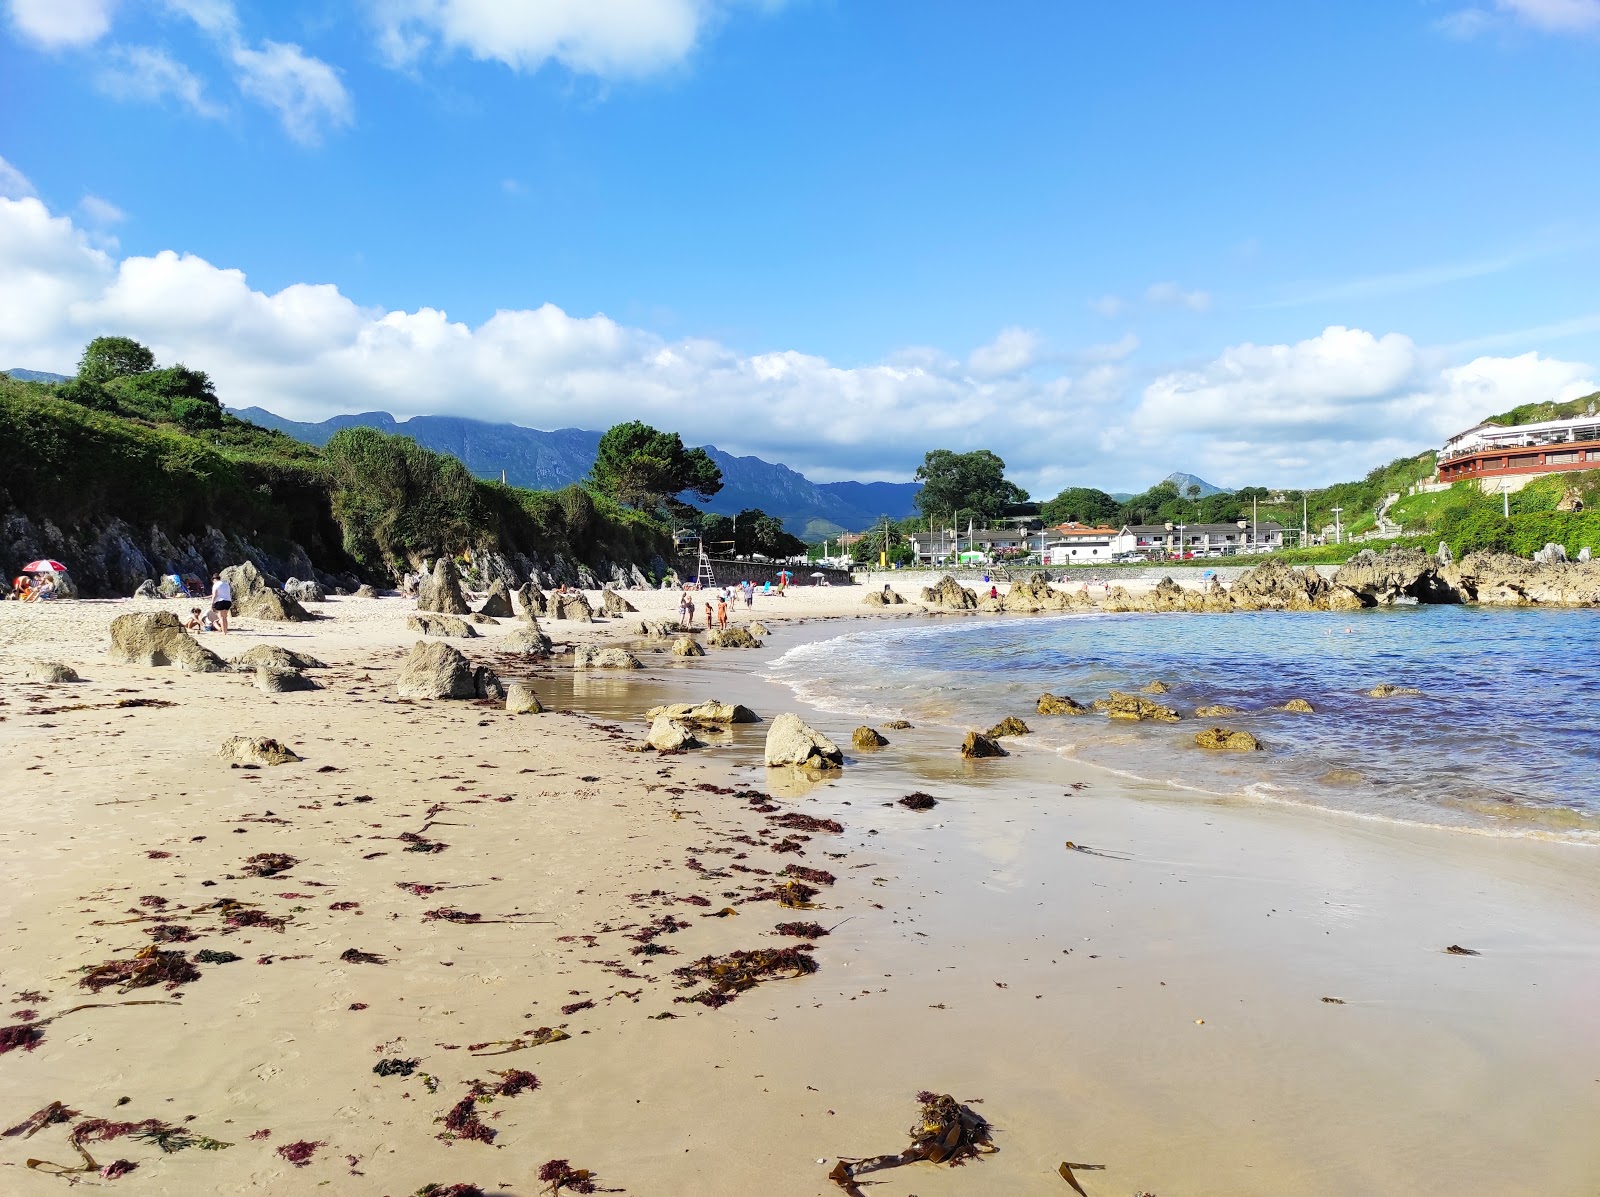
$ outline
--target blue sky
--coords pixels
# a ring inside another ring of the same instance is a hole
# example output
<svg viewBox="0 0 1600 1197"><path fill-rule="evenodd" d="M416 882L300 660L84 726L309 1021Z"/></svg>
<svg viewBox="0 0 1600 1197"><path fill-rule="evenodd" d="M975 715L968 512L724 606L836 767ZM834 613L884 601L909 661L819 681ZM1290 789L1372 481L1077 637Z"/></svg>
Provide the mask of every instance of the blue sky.
<svg viewBox="0 0 1600 1197"><path fill-rule="evenodd" d="M1005 3L413 0L240 4L224 0L7 0L0 55L0 171L0 315L0 364L69 369L88 335L124 330L216 376L225 399L306 418L375 407L591 428L634 415L733 450L786 461L818 477L906 477L928 447L994 447L1037 494L1075 483L1137 489L1177 468L1226 484L1329 482L1418 449L1500 406L1600 389L1600 157L1596 157L1600 0L1396 0L1334 4Z"/></svg>

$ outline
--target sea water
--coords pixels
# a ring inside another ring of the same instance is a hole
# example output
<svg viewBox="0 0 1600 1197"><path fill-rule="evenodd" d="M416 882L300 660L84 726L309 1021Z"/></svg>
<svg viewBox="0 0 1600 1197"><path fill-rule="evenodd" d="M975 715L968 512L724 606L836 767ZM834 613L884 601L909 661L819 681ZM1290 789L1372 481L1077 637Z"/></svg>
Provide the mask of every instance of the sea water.
<svg viewBox="0 0 1600 1197"><path fill-rule="evenodd" d="M1190 792L1306 804L1358 815L1500 833L1600 840L1600 611L1401 606L1349 613L1099 614L944 620L937 623L873 628L796 647L768 665L767 674L816 706L876 721L900 717L918 724L983 729L1011 714L1024 718L1034 734L1006 742L1015 752L1053 752L1125 774L1169 783ZM1133 723L1104 717L1035 715L1036 698L1046 690L1087 704L1113 690L1136 691L1155 679L1172 687L1167 694L1148 696L1183 713L1179 724ZM1258 753L1211 752L1194 746L1195 731L1217 725L1250 731L1265 745ZM1364 692L1384 682L1418 688L1422 695L1374 699ZM1191 717L1195 706L1229 704L1246 713L1204 720ZM1271 709L1291 698L1309 699L1314 715Z"/></svg>

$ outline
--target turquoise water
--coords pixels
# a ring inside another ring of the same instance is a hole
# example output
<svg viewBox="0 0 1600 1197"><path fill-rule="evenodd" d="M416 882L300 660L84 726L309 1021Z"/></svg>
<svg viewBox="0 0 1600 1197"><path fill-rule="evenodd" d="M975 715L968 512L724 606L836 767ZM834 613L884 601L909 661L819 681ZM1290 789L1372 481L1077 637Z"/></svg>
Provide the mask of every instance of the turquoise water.
<svg viewBox="0 0 1600 1197"><path fill-rule="evenodd" d="M1600 838L1600 680L1596 673L1600 612L1412 606L1352 613L1258 613L1225 615L1091 615L955 621L863 631L798 647L769 665L768 674L818 706L865 717L982 728L1011 713L1024 717L1036 734L1012 743L1015 751L1054 751L1121 772L1211 793L1302 803L1369 816L1515 834ZM1173 687L1160 701L1183 711L1185 721L1171 725L1034 715L1034 701L1046 689L1088 703L1112 689L1135 690L1155 678ZM1267 747L1257 754L1209 753L1192 745L1197 728L1221 724L1253 732ZM1203 721L1188 718L1195 706L1214 703L1240 706L1247 714ZM1419 687L1422 697L1369 698L1362 692L1384 682ZM1313 716L1267 710L1293 696L1311 700Z"/></svg>

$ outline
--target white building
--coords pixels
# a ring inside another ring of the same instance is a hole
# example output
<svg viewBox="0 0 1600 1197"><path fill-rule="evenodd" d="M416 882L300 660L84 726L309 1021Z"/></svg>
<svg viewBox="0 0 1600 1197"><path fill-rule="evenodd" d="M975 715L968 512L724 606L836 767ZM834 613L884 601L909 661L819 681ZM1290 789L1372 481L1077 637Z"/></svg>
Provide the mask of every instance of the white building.
<svg viewBox="0 0 1600 1197"><path fill-rule="evenodd" d="M1124 526L1113 541L1114 555L1131 554L1160 557L1186 556L1208 557L1271 552L1284 547L1284 530L1277 522L1268 520L1255 523L1245 518L1233 523L1137 525Z"/></svg>

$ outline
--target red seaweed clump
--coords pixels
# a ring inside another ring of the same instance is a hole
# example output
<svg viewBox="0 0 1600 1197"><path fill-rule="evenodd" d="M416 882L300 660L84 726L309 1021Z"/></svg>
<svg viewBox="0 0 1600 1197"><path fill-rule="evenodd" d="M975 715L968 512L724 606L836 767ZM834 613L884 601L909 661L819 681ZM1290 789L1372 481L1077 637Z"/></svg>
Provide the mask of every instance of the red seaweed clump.
<svg viewBox="0 0 1600 1197"><path fill-rule="evenodd" d="M130 958L112 959L87 969L78 984L95 993L116 984L123 993L160 984L169 990L201 978L201 973L181 952L161 949L152 944Z"/></svg>
<svg viewBox="0 0 1600 1197"><path fill-rule="evenodd" d="M804 881L826 886L834 884L836 880L834 875L825 871L792 864L784 870L787 876Z"/></svg>
<svg viewBox="0 0 1600 1197"><path fill-rule="evenodd" d="M25 1024L0 1026L0 1056L15 1050L33 1051L44 1038L44 1031L42 1027Z"/></svg>
<svg viewBox="0 0 1600 1197"><path fill-rule="evenodd" d="M567 1159L552 1159L541 1166L536 1178L548 1185L546 1192L553 1195L563 1191L582 1194L591 1194L597 1192L598 1188L592 1171L585 1169L574 1169Z"/></svg>
<svg viewBox="0 0 1600 1197"><path fill-rule="evenodd" d="M198 937L191 929L177 924L157 924L145 928L145 932L155 943L185 943L195 941Z"/></svg>
<svg viewBox="0 0 1600 1197"><path fill-rule="evenodd" d="M845 827L837 821L830 819L820 819L797 812L788 812L775 816L769 816L770 821L779 826L798 831L815 832L842 833Z"/></svg>
<svg viewBox="0 0 1600 1197"><path fill-rule="evenodd" d="M938 801L934 796L917 790L897 800L898 804L912 810L921 811L930 809L937 805Z"/></svg>
<svg viewBox="0 0 1600 1197"><path fill-rule="evenodd" d="M138 1167L137 1163L124 1159L118 1159L98 1170L100 1178L107 1180L117 1179L133 1171Z"/></svg>
<svg viewBox="0 0 1600 1197"><path fill-rule="evenodd" d="M268 852L256 854L246 859L243 870L248 875L265 878L277 876L292 869L299 863L298 859L289 854Z"/></svg>
<svg viewBox="0 0 1600 1197"><path fill-rule="evenodd" d="M302 1140L280 1146L276 1150L276 1154L297 1168L308 1166L317 1150L327 1144L322 1141L308 1141Z"/></svg>
<svg viewBox="0 0 1600 1197"><path fill-rule="evenodd" d="M491 1103L497 1097L509 1098L540 1088L540 1083L533 1073L522 1070L509 1070L492 1074L502 1079L496 1082L477 1080L470 1081L468 1095L458 1102L441 1120L446 1129L437 1137L446 1142L461 1139L492 1143L498 1132L482 1123L478 1108Z"/></svg>
<svg viewBox="0 0 1600 1197"><path fill-rule="evenodd" d="M780 935L800 938L811 939L823 937L829 935L829 930L818 923L812 922L785 922L775 926L774 933Z"/></svg>
<svg viewBox="0 0 1600 1197"><path fill-rule="evenodd" d="M809 954L814 948L810 943L792 947L736 951L720 957L708 956L673 970L685 988L704 982L709 986L698 994L675 998L679 1002L697 1002L715 1009L732 1001L737 995L763 982L785 976L798 977L816 972L819 966Z"/></svg>

